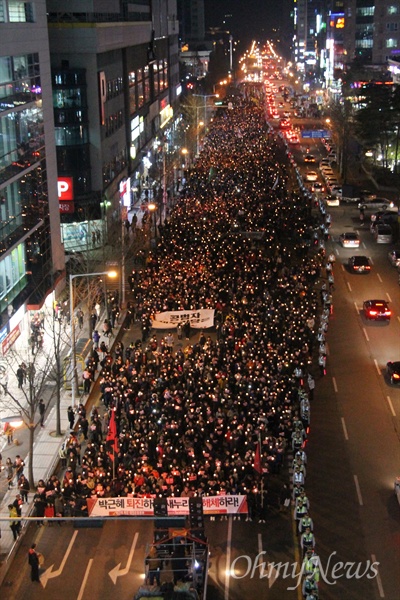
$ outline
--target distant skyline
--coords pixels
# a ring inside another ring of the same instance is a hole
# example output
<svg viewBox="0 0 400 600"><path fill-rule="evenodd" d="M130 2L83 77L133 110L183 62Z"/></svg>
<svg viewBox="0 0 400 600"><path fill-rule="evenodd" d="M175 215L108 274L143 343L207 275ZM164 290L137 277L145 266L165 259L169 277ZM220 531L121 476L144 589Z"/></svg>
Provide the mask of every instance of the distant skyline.
<svg viewBox="0 0 400 600"><path fill-rule="evenodd" d="M223 22L225 15L233 15L226 18L226 27L236 39L240 40L241 45L247 45L254 39L262 42L268 39L277 37L276 30L286 38L286 45L290 44L290 7L293 3L289 0L204 0L205 10L206 32L212 27L221 27L221 31L225 26Z"/></svg>

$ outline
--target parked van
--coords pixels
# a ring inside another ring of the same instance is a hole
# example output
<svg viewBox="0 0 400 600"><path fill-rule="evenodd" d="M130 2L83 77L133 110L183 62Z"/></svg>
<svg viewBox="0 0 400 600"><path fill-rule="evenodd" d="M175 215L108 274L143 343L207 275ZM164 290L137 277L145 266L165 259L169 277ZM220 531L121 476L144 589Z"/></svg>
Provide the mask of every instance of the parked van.
<svg viewBox="0 0 400 600"><path fill-rule="evenodd" d="M384 224L379 224L375 226L374 230L374 235L377 243L386 244L391 244L393 239L392 232L390 225Z"/></svg>

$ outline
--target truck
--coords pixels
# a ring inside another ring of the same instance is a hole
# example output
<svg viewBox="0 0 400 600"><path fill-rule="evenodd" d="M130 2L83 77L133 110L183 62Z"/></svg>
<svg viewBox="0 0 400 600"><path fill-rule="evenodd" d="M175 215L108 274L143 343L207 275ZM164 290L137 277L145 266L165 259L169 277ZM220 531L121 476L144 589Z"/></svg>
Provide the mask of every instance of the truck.
<svg viewBox="0 0 400 600"><path fill-rule="evenodd" d="M341 203L357 204L361 201L360 189L356 186L348 184L342 184L342 192Z"/></svg>

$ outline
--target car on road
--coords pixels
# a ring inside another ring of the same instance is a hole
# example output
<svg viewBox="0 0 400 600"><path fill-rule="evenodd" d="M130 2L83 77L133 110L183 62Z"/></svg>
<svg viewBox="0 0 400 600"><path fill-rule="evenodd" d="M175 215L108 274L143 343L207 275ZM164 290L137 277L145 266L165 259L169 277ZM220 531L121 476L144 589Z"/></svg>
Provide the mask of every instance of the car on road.
<svg viewBox="0 0 400 600"><path fill-rule="evenodd" d="M339 237L339 241L343 248L358 248L360 245L360 240L359 235L355 232L344 232L346 233L342 233Z"/></svg>
<svg viewBox="0 0 400 600"><path fill-rule="evenodd" d="M326 184L330 191L333 186L338 186L339 184L339 182L337 178L333 176L331 177L326 178Z"/></svg>
<svg viewBox="0 0 400 600"><path fill-rule="evenodd" d="M316 159L314 155L310 154L306 154L306 156L304 158L304 162L309 163L315 163L316 161Z"/></svg>
<svg viewBox="0 0 400 600"><path fill-rule="evenodd" d="M392 228L388 225L384 224L377 224L374 228L374 236L377 243L384 244L391 244L393 240Z"/></svg>
<svg viewBox="0 0 400 600"><path fill-rule="evenodd" d="M319 169L322 170L323 170L324 166L326 168L330 168L330 164L328 160L326 159L324 159L320 161L319 165Z"/></svg>
<svg viewBox="0 0 400 600"><path fill-rule="evenodd" d="M313 182L317 181L318 177L318 175L316 171L308 171L305 175L305 177L306 181Z"/></svg>
<svg viewBox="0 0 400 600"><path fill-rule="evenodd" d="M358 208L361 210L382 210L384 211L388 209L396 209L394 202L386 198L378 197L373 198L375 199L368 199L362 198L358 204Z"/></svg>
<svg viewBox="0 0 400 600"><path fill-rule="evenodd" d="M378 211L375 213L371 214L371 222L378 222L390 224L394 223L398 223L399 215L397 211L393 211L381 210L383 211Z"/></svg>
<svg viewBox="0 0 400 600"><path fill-rule="evenodd" d="M388 259L392 266L396 267L400 267L400 250L393 250L388 253Z"/></svg>
<svg viewBox="0 0 400 600"><path fill-rule="evenodd" d="M389 321L391 317L391 311L389 308L387 301L376 299L371 300L367 300L363 302L363 310L365 318L369 320L384 320Z"/></svg>
<svg viewBox="0 0 400 600"><path fill-rule="evenodd" d="M324 192L324 188L325 189L322 183L317 181L316 182L315 181L311 187L311 188L314 193L320 193Z"/></svg>
<svg viewBox="0 0 400 600"><path fill-rule="evenodd" d="M340 200L339 196L335 195L332 192L331 194L327 194L325 197L325 199L327 206L339 206L340 204Z"/></svg>
<svg viewBox="0 0 400 600"><path fill-rule="evenodd" d="M400 384L400 361L389 361L386 366L386 372L391 384Z"/></svg>
<svg viewBox="0 0 400 600"><path fill-rule="evenodd" d="M330 191L331 195L336 196L340 199L342 196L342 186L338 184L336 184L331 186L330 187Z"/></svg>
<svg viewBox="0 0 400 600"><path fill-rule="evenodd" d="M354 256L350 257L348 261L348 265L350 272L361 274L368 274L371 270L371 266L369 258L366 256L361 255L359 256Z"/></svg>

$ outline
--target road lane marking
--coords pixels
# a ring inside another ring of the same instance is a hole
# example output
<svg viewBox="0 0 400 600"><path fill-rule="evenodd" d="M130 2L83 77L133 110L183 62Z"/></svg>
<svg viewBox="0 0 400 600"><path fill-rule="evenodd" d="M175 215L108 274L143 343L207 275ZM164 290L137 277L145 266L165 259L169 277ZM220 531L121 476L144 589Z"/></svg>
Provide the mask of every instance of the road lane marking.
<svg viewBox="0 0 400 600"><path fill-rule="evenodd" d="M41 583L44 589L45 588L49 579L57 577L61 575L73 546L73 545L78 534L78 531L75 531L71 539L67 549L65 553L59 568L55 571L52 570L54 565L52 565L44 572L40 578Z"/></svg>
<svg viewBox="0 0 400 600"><path fill-rule="evenodd" d="M339 251L336 247L335 251L338 256L339 256Z"/></svg>
<svg viewBox="0 0 400 600"><path fill-rule="evenodd" d="M330 354L329 347L328 343L326 343L326 355L329 356Z"/></svg>
<svg viewBox="0 0 400 600"><path fill-rule="evenodd" d="M356 312L359 313L360 311L360 310L357 305L357 302L354 302L354 306L356 307Z"/></svg>
<svg viewBox="0 0 400 600"><path fill-rule="evenodd" d="M334 389L334 390L337 394L338 390L337 384L336 382L336 378L334 377L332 377L332 381Z"/></svg>
<svg viewBox="0 0 400 600"><path fill-rule="evenodd" d="M131 546L126 565L123 569L120 569L121 562L108 573L115 586L117 581L118 577L126 575L129 572L139 534L140 533L136 532L133 540Z"/></svg>
<svg viewBox="0 0 400 600"><path fill-rule="evenodd" d="M82 600L86 585L89 575L90 570L93 563L93 559L90 559L88 563L82 583L77 600Z"/></svg>
<svg viewBox="0 0 400 600"><path fill-rule="evenodd" d="M397 416L392 403L390 396L387 396L387 400L393 417L395 417Z"/></svg>
<svg viewBox="0 0 400 600"><path fill-rule="evenodd" d="M366 330L364 327L363 330L365 337L368 342L370 341Z"/></svg>
<svg viewBox="0 0 400 600"><path fill-rule="evenodd" d="M370 257L369 256L369 260L372 266L374 265L373 259Z"/></svg>
<svg viewBox="0 0 400 600"><path fill-rule="evenodd" d="M352 292L352 290L351 286L349 282L347 282L347 286L349 290L349 292Z"/></svg>
<svg viewBox="0 0 400 600"><path fill-rule="evenodd" d="M375 567L377 572L376 576L376 580L379 592L379 594L381 598L385 598L385 596L382 583L379 572L379 570ZM378 565L381 563L378 563L375 555L373 554L371 554L371 558L373 563L377 563Z"/></svg>
<svg viewBox="0 0 400 600"><path fill-rule="evenodd" d="M232 532L232 517L230 516L228 520L227 544L226 566L225 573L225 586L224 599L229 600L229 588L230 580L231 558Z"/></svg>
<svg viewBox="0 0 400 600"><path fill-rule="evenodd" d="M379 273L377 273L377 277L380 283L383 283L383 281Z"/></svg>
<svg viewBox="0 0 400 600"><path fill-rule="evenodd" d="M343 430L345 439L348 440L349 440L349 438L347 428L346 426L344 417L341 418L342 426Z"/></svg>
<svg viewBox="0 0 400 600"><path fill-rule="evenodd" d="M374 359L374 363L377 371L379 376L380 374L381 376L381 371L377 361L378 360Z"/></svg>
<svg viewBox="0 0 400 600"><path fill-rule="evenodd" d="M363 501L359 484L357 475L354 475L354 479L356 490L357 495L360 506L363 506Z"/></svg>
<svg viewBox="0 0 400 600"><path fill-rule="evenodd" d="M362 246L366 251L367 247L366 244L363 242L362 241Z"/></svg>
<svg viewBox="0 0 400 600"><path fill-rule="evenodd" d="M392 302L391 298L389 294L389 293L386 292L386 296L387 296L389 302Z"/></svg>

